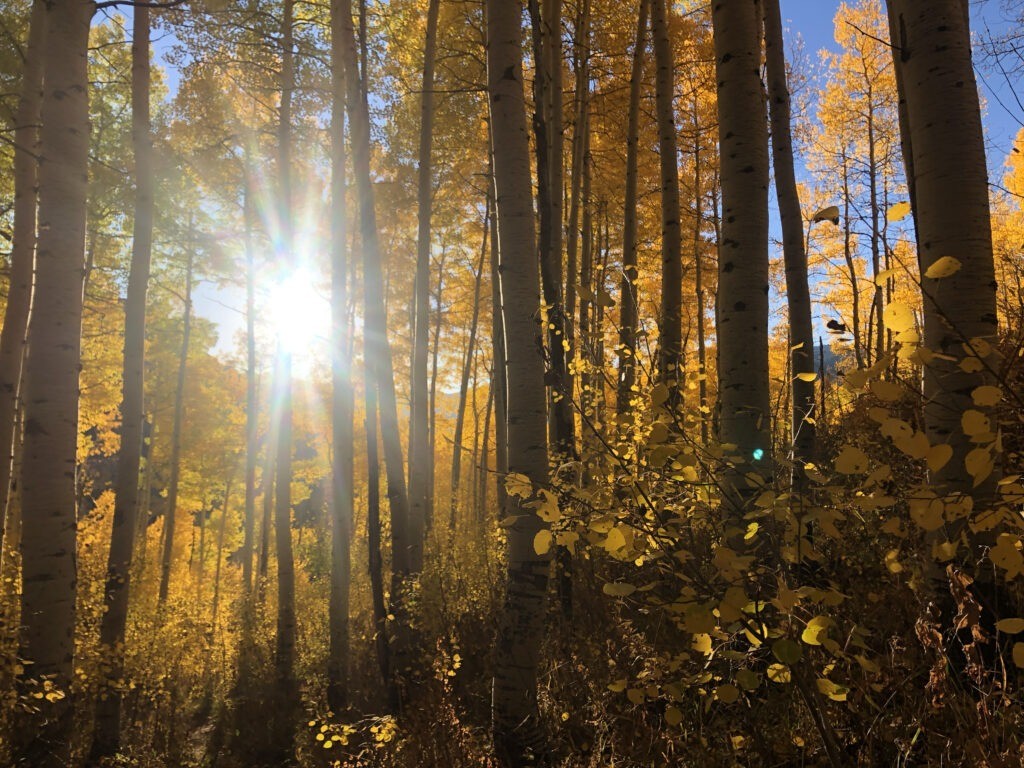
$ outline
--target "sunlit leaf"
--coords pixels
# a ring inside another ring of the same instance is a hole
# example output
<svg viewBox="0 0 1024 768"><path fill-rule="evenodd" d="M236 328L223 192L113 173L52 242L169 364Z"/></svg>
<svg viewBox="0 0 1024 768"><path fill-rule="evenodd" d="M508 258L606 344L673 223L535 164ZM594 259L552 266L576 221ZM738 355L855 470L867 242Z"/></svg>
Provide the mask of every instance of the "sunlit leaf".
<svg viewBox="0 0 1024 768"><path fill-rule="evenodd" d="M883 318L887 329L896 333L907 330L915 326L915 319L914 314L910 307L900 302L894 302L887 305L883 313Z"/></svg>
<svg viewBox="0 0 1024 768"><path fill-rule="evenodd" d="M911 207L910 202L902 201L896 203L889 208L886 214L887 220L888 222L893 223L898 222L905 218L911 211Z"/></svg>
<svg viewBox="0 0 1024 768"><path fill-rule="evenodd" d="M959 271L962 265L958 259L950 256L942 256L932 263L926 270L924 276L930 279L940 279L948 277Z"/></svg>
<svg viewBox="0 0 1024 768"><path fill-rule="evenodd" d="M995 626L998 631L1007 634L1016 634L1024 632L1024 618L1007 618L997 622Z"/></svg>
<svg viewBox="0 0 1024 768"><path fill-rule="evenodd" d="M785 684L791 682L791 670L787 665L775 663L770 665L767 669L767 677L773 682L781 684Z"/></svg>
<svg viewBox="0 0 1024 768"><path fill-rule="evenodd" d="M551 531L546 529L542 529L535 535L533 543L534 550L538 556L546 555L550 550L552 544L553 536Z"/></svg>

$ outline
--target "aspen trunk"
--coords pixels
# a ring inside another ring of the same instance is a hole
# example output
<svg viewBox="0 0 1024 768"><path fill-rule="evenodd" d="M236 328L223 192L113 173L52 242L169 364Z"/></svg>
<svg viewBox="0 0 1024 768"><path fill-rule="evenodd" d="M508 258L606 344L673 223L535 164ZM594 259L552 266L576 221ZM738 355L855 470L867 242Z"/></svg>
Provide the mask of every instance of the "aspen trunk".
<svg viewBox="0 0 1024 768"><path fill-rule="evenodd" d="M853 254L852 243L852 227L850 218L851 198L849 188L849 162L844 149L841 168L843 192L843 253L849 276L851 291L851 328L855 358L858 368L866 367L862 348L861 317L859 291L859 279Z"/></svg>
<svg viewBox="0 0 1024 768"><path fill-rule="evenodd" d="M523 84L520 16L522 9L520 0L487 0L487 65L499 239L499 270L506 345L509 472L522 474L538 485L547 482L546 410L543 361L540 355L542 332L535 320L539 312L538 275L527 126ZM508 530L507 588L499 629L493 693L493 732L496 749L508 765L521 765L544 748L537 702L537 681L551 555L537 555L532 542L543 526L539 518L517 497L509 496L504 513L517 519Z"/></svg>
<svg viewBox="0 0 1024 768"><path fill-rule="evenodd" d="M244 533L242 555L243 585L247 599L251 595L253 586L253 563L256 509L256 472L257 468L259 407L258 402L255 321L256 317L255 298L256 271L254 246L252 240L254 225L254 215L249 165L247 161L244 169L245 181L243 206L245 234L246 278L246 442Z"/></svg>
<svg viewBox="0 0 1024 768"><path fill-rule="evenodd" d="M233 474L229 474L225 487L225 494L222 509L222 514L218 529L216 548L216 558L214 572L214 590L212 602L211 619L212 631L216 636L221 586L221 575L225 534L232 488Z"/></svg>
<svg viewBox="0 0 1024 768"><path fill-rule="evenodd" d="M572 408L573 380L568 370L565 341L568 337L570 308L563 301L562 281L561 222L562 171L561 56L560 39L550 39L556 32L560 35L560 0L546 0L542 9L538 7L538 0L529 0L534 56L538 66L534 81L534 108L533 123L535 142L540 235L539 240L540 272L547 331L547 347L551 403L550 426L553 449L565 460L575 456L574 421ZM557 98L558 112L553 108ZM556 78L558 94L554 94Z"/></svg>
<svg viewBox="0 0 1024 768"><path fill-rule="evenodd" d="M489 229L490 201L488 196L484 224L481 251L474 283L473 306L466 353L461 375L458 405L456 411L456 421L453 438L453 454L452 458L449 529L451 533L455 533L458 503L458 496L461 478L461 459L466 407L471 369L474 360L476 348L476 339L479 321L480 299L483 272L487 254Z"/></svg>
<svg viewBox="0 0 1024 768"><path fill-rule="evenodd" d="M132 70L132 133L135 168L135 202L132 257L125 306L125 315L120 445L118 459L114 512L105 586L105 608L100 627L100 644L109 664L108 691L97 699L96 718L90 757L96 760L115 754L119 748L122 695L117 683L124 675L124 646L131 582L131 566L135 541L144 419L144 388L146 303L152 250L155 186L149 110L150 92L150 8L136 8L133 17Z"/></svg>
<svg viewBox="0 0 1024 768"><path fill-rule="evenodd" d="M648 6L649 0L640 0L631 69L627 132L622 255L622 273L620 293L619 340L619 363L616 408L619 417L628 415L636 381L636 338L638 318L638 300L635 282L637 278L637 225L639 122L645 58Z"/></svg>
<svg viewBox="0 0 1024 768"><path fill-rule="evenodd" d="M184 306L182 347L180 353L172 426L171 467L164 526L163 546L161 558L161 575L158 596L159 603L163 606L168 596L173 560L173 553L181 459L181 437L184 409L184 393L187 377L187 363L191 332L193 267L194 254L190 249L187 261Z"/></svg>
<svg viewBox="0 0 1024 768"><path fill-rule="evenodd" d="M437 31L440 0L430 0L427 11L420 112L421 121L419 146L417 259L414 292L413 350L410 395L409 482L409 527L413 541L421 541L424 536L426 519L432 493L429 470L432 447L429 441L429 399L427 374L428 362L430 313L430 267L432 200L433 192L432 149L434 114L434 81ZM422 547L415 551L420 562L414 566L416 571L422 568Z"/></svg>
<svg viewBox="0 0 1024 768"><path fill-rule="evenodd" d="M20 731L27 742L19 751L26 764L47 768L68 765L73 722L70 685L73 673L76 584L76 462L89 129L87 55L89 25L93 3L65 0L47 4L40 143L39 200L35 296L28 334L30 349L25 365L24 430L21 493L22 525L21 535L22 575L20 657L28 662L25 675L35 679L51 676L55 688L65 695L56 702L42 701Z"/></svg>
<svg viewBox="0 0 1024 768"><path fill-rule="evenodd" d="M384 589L383 558L381 552L380 475L377 420L378 416L377 392L367 369L364 388L365 410L366 417L365 426L367 462L367 514L368 566L371 588L377 658L390 710L397 713L400 702L398 691L392 671L392 664L387 632L387 608Z"/></svg>
<svg viewBox="0 0 1024 768"><path fill-rule="evenodd" d="M995 436L965 434L961 417L969 410L988 411L974 403L970 393L979 386L992 383L995 358L987 354L997 335L996 297L985 151L978 96L971 59L970 33L964 3L954 0L890 0L889 7L891 26L898 32L899 47L893 49L898 82L905 105L911 155L907 167L914 204L924 300L924 346L936 356L924 370L925 428L931 444L950 444L954 456L930 478L938 493L971 494L978 504L990 498L999 474ZM965 460L972 450L987 452L995 467L987 477L974 477ZM937 280L922 276L944 255L957 259L962 267L954 274ZM962 366L967 344L978 359Z"/></svg>
<svg viewBox="0 0 1024 768"><path fill-rule="evenodd" d="M273 716L278 727L274 744L283 760L291 760L293 749L295 708L298 703L298 688L294 673L296 630L295 597L295 578L291 534L292 410L291 406L292 388L290 355L282 350L279 354L280 363L278 401L281 405L278 425L276 462L275 537L277 568L277 609L275 659L277 693L279 704L275 709Z"/></svg>
<svg viewBox="0 0 1024 768"><path fill-rule="evenodd" d="M759 72L761 57L761 18L757 2L745 3L717 3L712 8L717 81L722 200L718 305L720 437L723 443L736 445L734 467L727 475L724 511L727 517L734 517L744 494L742 475L752 470L770 477L771 454L768 361L768 145L766 108Z"/></svg>
<svg viewBox="0 0 1024 768"><path fill-rule="evenodd" d="M804 474L801 466L815 459L815 425L807 418L812 415L815 403L815 386L813 381L803 381L799 374L814 373L814 344L811 301L809 292L807 257L804 242L801 206L795 177L791 131L790 97L786 78L784 44L779 0L763 0L767 73L771 128L771 145L777 198L783 235L783 247L790 335L791 419L791 436L794 462L797 468L793 477L802 489Z"/></svg>
<svg viewBox="0 0 1024 768"><path fill-rule="evenodd" d="M355 40L351 19L351 2L342 1L342 44L348 93L347 106L350 122L353 168L360 207L360 228L363 250L366 360L378 390L381 432L384 454L389 504L392 518L392 559L394 579L393 594L399 598L408 575L418 569L422 563L422 540L412 540L409 522L409 505L400 437L392 353L387 331L382 265L370 164L370 127L368 107L358 75Z"/></svg>
<svg viewBox="0 0 1024 768"><path fill-rule="evenodd" d="M14 215L7 300L0 337L0 552L2 552L15 449L15 435L26 338L31 302L36 243L39 131L44 51L42 50L47 14L44 0L34 0L29 23L29 36L26 49L14 133Z"/></svg>
<svg viewBox="0 0 1024 768"><path fill-rule="evenodd" d="M347 278L350 267L347 248L346 159L344 140L344 114L346 99L341 23L343 10L337 0L331 6L332 42L331 222L332 328L332 491L331 506L332 540L331 590L329 609L330 651L328 661L328 704L335 713L340 712L347 700L347 672L349 652L348 625L351 560L350 542L352 534L354 469L354 408L349 351L351 347L347 322L349 302Z"/></svg>
<svg viewBox="0 0 1024 768"><path fill-rule="evenodd" d="M491 213L489 223L491 236L490 261L492 328L492 352L493 358L491 387L494 391L495 433L495 461L496 503L497 509L504 509L506 502L504 479L508 470L507 447L507 360L505 352L505 338L501 296L499 252L493 169L493 155L490 154L489 193L491 197Z"/></svg>
<svg viewBox="0 0 1024 768"><path fill-rule="evenodd" d="M662 244L661 304L659 320L658 376L669 388L669 402L676 407L681 399L680 385L683 373L683 356L681 318L682 302L682 277L679 179L676 129L673 103L674 85L674 62L669 24L669 6L667 0L652 0L651 26L656 70L655 84L660 164Z"/></svg>

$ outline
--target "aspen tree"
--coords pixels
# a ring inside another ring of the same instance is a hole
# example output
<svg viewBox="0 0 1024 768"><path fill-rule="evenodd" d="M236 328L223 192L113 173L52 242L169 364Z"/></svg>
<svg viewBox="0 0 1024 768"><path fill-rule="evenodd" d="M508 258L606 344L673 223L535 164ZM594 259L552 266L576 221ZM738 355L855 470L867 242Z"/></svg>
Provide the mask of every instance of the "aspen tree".
<svg viewBox="0 0 1024 768"><path fill-rule="evenodd" d="M108 691L97 699L96 721L90 755L96 760L115 754L119 749L122 696L118 684L124 673L125 633L131 589L131 567L135 542L144 417L146 301L150 270L154 222L155 180L150 122L150 8L138 7L133 14L132 71L132 138L135 166L135 197L132 256L125 307L125 318L121 416L121 444L119 450L114 512L105 586L105 611L101 619L100 642L109 662Z"/></svg>
<svg viewBox="0 0 1024 768"><path fill-rule="evenodd" d="M22 733L27 744L18 750L25 763L44 768L68 765L73 724L70 689L74 668L74 642L76 586L76 456L78 436L78 410L89 133L87 53L89 27L94 5L80 0L57 0L46 5L40 139L39 198L34 309L29 322L29 352L25 363L24 398L25 423L21 483L22 530L21 535L22 575L20 657L27 661L25 675L37 680L49 679L61 696L44 701L28 720Z"/></svg>
<svg viewBox="0 0 1024 768"><path fill-rule="evenodd" d="M487 0L487 74L492 132L498 230L500 290L506 343L508 451L508 472L522 474L535 485L547 482L548 466L543 360L540 355L542 332L536 321L540 309L537 291L539 281L523 80L520 17L523 8L518 0ZM504 515L516 518L509 530L505 602L499 624L493 691L492 720L495 747L508 765L522 765L544 747L537 702L537 683L551 555L536 553L533 540L542 527L541 521L519 496L508 494Z"/></svg>
<svg viewBox="0 0 1024 768"><path fill-rule="evenodd" d="M721 178L721 231L719 261L718 315L720 440L735 447L736 466L726 479L725 516L735 516L744 494L744 476L749 467L766 476L770 475L771 449L768 362L768 152L767 115L759 71L761 60L761 17L758 3L714 2L712 12L717 81Z"/></svg>

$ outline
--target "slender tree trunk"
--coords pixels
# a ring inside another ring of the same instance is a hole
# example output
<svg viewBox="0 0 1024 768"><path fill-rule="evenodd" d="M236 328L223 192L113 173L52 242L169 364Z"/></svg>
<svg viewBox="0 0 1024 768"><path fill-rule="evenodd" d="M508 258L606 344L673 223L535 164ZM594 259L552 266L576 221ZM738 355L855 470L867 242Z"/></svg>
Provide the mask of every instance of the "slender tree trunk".
<svg viewBox="0 0 1024 768"><path fill-rule="evenodd" d="M720 3L712 6L717 80L722 199L718 310L720 431L722 442L735 445L737 458L726 482L728 501L722 507L728 518L736 515L743 496L741 476L752 470L770 477L771 454L768 360L768 179L768 146L766 105L759 73L761 58L761 15L757 2L743 3Z"/></svg>
<svg viewBox="0 0 1024 768"><path fill-rule="evenodd" d="M523 86L520 16L522 9L519 0L487 0L487 60L499 242L499 269L507 362L508 455L509 471L522 474L538 485L547 482L546 407L543 360L540 355L542 332L535 320L539 313L538 274L527 126ZM493 695L493 730L496 749L508 765L521 765L543 750L544 738L537 705L537 686L550 555L537 555L533 542L543 523L519 497L509 496L504 513L517 519L508 530L507 591L499 627Z"/></svg>
<svg viewBox="0 0 1024 768"><path fill-rule="evenodd" d="M971 394L979 386L992 383L996 362L986 349L996 341L997 327L996 296L984 139L972 62L966 3L956 0L889 0L889 13L899 46L893 49L898 82L906 103L906 126L911 153L907 168L914 204L924 300L924 346L937 356L924 368L924 425L931 444L950 444L954 456L940 469L931 473L931 486L940 493L973 495L976 507L990 498L999 475L996 435L965 434L962 417L972 409L990 417L989 410L974 403ZM936 280L925 276L929 268L945 255L959 260L960 270ZM991 474L971 472L973 466L991 463ZM963 364L967 344L977 360Z"/></svg>
<svg viewBox="0 0 1024 768"><path fill-rule="evenodd" d="M163 546L161 561L161 575L158 596L159 603L163 605L168 597L172 567L181 459L181 439L184 410L184 399L187 371L187 363L191 332L192 310L193 266L194 254L191 249L187 257L182 346L180 353L172 426L171 469L165 515Z"/></svg>
<svg viewBox="0 0 1024 768"><path fill-rule="evenodd" d="M216 546L217 550L214 572L214 589L211 614L211 624L214 635L216 635L221 587L221 575L224 545L233 479L233 474L229 474L225 486L225 494L222 509L222 514L218 530Z"/></svg>
<svg viewBox="0 0 1024 768"><path fill-rule="evenodd" d="M73 673L76 584L76 454L78 435L78 406L89 130L87 52L92 3L66 0L46 4L44 86L41 115L38 225L35 296L28 334L30 349L25 365L24 434L21 486L22 529L21 534L22 573L20 658L26 661L23 679L48 677L64 696L56 701L41 701L20 730L27 743L17 756L40 768L68 764L73 724L70 686Z"/></svg>
<svg viewBox="0 0 1024 768"><path fill-rule="evenodd" d="M874 121L874 106L872 102L872 84L866 82L868 161L869 196L871 223L870 243L872 271L874 290L872 302L872 310L875 320L874 334L868 339L869 347L874 344L874 361L882 359L885 348L885 325L883 315L883 286L879 284L877 279L881 270L880 257L880 231L876 147L877 142Z"/></svg>
<svg viewBox="0 0 1024 768"><path fill-rule="evenodd" d="M791 130L790 97L786 79L784 44L779 0L761 0L764 4L764 21L767 73L771 126L771 141L776 191L782 229L791 352L791 432L795 467L794 480L803 489L803 464L815 461L815 425L808 419L814 411L815 389L814 381L804 381L799 375L814 373L814 344L811 301L808 284L807 255L805 251L801 207L795 176Z"/></svg>
<svg viewBox="0 0 1024 768"><path fill-rule="evenodd" d="M243 584L246 597L251 596L253 585L253 562L256 509L256 471L257 467L259 407L258 403L255 322L256 318L255 295L256 274L255 251L252 240L254 225L254 213L248 161L244 170L245 180L243 208L245 233L246 279L246 443L244 532L242 556Z"/></svg>
<svg viewBox="0 0 1024 768"><path fill-rule="evenodd" d="M45 0L33 0L14 134L14 216L7 301L0 338L0 552L2 552L8 500L10 494L15 447L14 439L18 410L25 345L31 302L36 243L37 204L38 200L39 129L43 84L42 80L44 52L42 48L47 15Z"/></svg>
<svg viewBox="0 0 1024 768"><path fill-rule="evenodd" d="M434 115L434 81L437 31L440 0L429 0L427 12L421 97L418 184L418 217L417 258L414 294L413 350L410 393L409 504L409 526L413 541L421 541L424 536L426 519L432 492L430 485L429 400L427 372L428 362L430 313L430 269L432 200L433 192L432 150ZM415 571L422 569L422 546L415 550L420 562L414 564Z"/></svg>
<svg viewBox="0 0 1024 768"><path fill-rule="evenodd" d="M435 298L436 309L434 319L431 359L431 373L429 393L429 411L428 415L429 443L430 450L428 455L429 469L429 479L428 484L431 490L429 497L430 502L427 511L428 528L433 522L433 491L435 487L436 435L436 398L437 392L440 343L444 316L442 303L444 283L444 269L446 258L446 250L442 248L438 264L437 292Z"/></svg>
<svg viewBox="0 0 1024 768"><path fill-rule="evenodd" d="M534 55L538 65L534 83L534 109L533 124L535 140L540 235L539 240L540 272L546 321L551 406L550 425L553 449L565 460L575 456L574 419L572 408L573 381L568 369L565 349L569 323L562 293L561 215L562 179L561 49L559 40L549 40L557 26L559 33L561 0L546 0L542 9L538 7L538 0L529 0ZM558 113L553 107L557 87Z"/></svg>
<svg viewBox="0 0 1024 768"><path fill-rule="evenodd" d="M461 460L466 404L468 394L470 374L476 350L476 340L479 321L480 299L483 272L488 250L488 243L490 212L490 201L488 196L486 208L480 257L475 276L473 306L466 353L461 375L459 397L456 413L456 421L453 438L453 455L452 459L449 530L454 534L457 514L459 488L461 479Z"/></svg>
<svg viewBox="0 0 1024 768"><path fill-rule="evenodd" d="M330 648L328 663L328 704L335 713L340 712L347 700L347 674L349 650L348 625L351 560L350 543L352 534L354 467L354 407L351 377L347 315L349 303L347 277L350 266L347 249L346 156L344 141L344 114L346 103L341 2L333 0L331 9L332 45L331 221L332 329L332 547L331 592L329 608Z"/></svg>
<svg viewBox="0 0 1024 768"><path fill-rule="evenodd" d="M360 229L362 242L365 310L364 333L365 358L378 392L381 435L384 452L392 536L392 613L397 617L394 650L396 661L393 672L405 672L413 638L406 611L406 594L410 587L410 576L419 572L422 565L423 539L417 537L421 529L411 530L405 471L400 434L391 345L387 336L387 320L382 270L382 256L379 242L373 186L370 167L370 122L366 96L357 77L355 36L351 21L350 1L342 0L342 42L348 94L347 107L350 119L353 167L360 208Z"/></svg>
<svg viewBox="0 0 1024 768"><path fill-rule="evenodd" d="M505 479L508 471L507 442L507 360L505 352L505 336L501 292L498 237L493 168L493 155L489 153L490 174L489 185L489 193L491 197L491 212L489 224L491 233L490 262L492 326L491 330L493 363L492 384L495 394L495 462L496 496L497 508L504 509L506 504Z"/></svg>
<svg viewBox="0 0 1024 768"><path fill-rule="evenodd" d="M849 163L844 150L841 167L844 205L843 216L843 253L849 276L851 288L852 313L851 328L855 358L858 368L865 368L860 321L861 316L859 294L859 279L853 254L852 241L852 227L850 219L851 198L849 188Z"/></svg>
<svg viewBox="0 0 1024 768"><path fill-rule="evenodd" d="M659 379L669 387L669 401L674 407L679 405L682 394L680 387L684 366L681 327L682 291L681 231L677 140L673 102L674 90L674 64L669 24L669 6L667 0L652 0L652 33L656 70L655 87L660 159L662 244L661 307L659 322L659 344L658 371Z"/></svg>
<svg viewBox="0 0 1024 768"><path fill-rule="evenodd" d="M637 227L639 122L645 60L648 9L650 0L640 0L631 69L627 131L622 258L622 274L620 294L619 339L619 363L616 410L620 417L628 414L636 383L636 338L638 318L638 300L635 282L638 276L637 265Z"/></svg>
<svg viewBox="0 0 1024 768"><path fill-rule="evenodd" d="M276 682L279 704L273 715L278 727L275 745L283 761L291 761L293 749L295 708L298 703L298 688L294 673L296 632L295 595L295 579L291 532L292 413L290 405L292 395L291 356L282 350L279 354L280 363L278 401L281 405L277 437L275 523L275 538L277 565L277 611L275 657Z"/></svg>
<svg viewBox="0 0 1024 768"><path fill-rule="evenodd" d="M270 553L270 533L273 522L274 502L274 479L276 459L276 431L279 418L278 411L279 405L274 402L274 394L278 391L279 385L278 380L279 376L278 367L275 364L271 377L271 403L268 416L269 427L266 436L266 453L261 481L263 500L260 530L260 541L258 555L256 583L256 604L263 605L268 580Z"/></svg>
<svg viewBox="0 0 1024 768"><path fill-rule="evenodd" d="M694 288L698 361L698 396L699 400L701 441L703 445L707 445L709 440L706 334L705 321L705 310L703 250L703 216L702 155L701 130L698 99L695 92L692 105L694 132L694 196L695 218L693 254L695 283Z"/></svg>
<svg viewBox="0 0 1024 768"><path fill-rule="evenodd" d="M565 305L570 311L576 306L577 300L576 288L578 268L580 197L584 151L584 137L586 133L590 94L589 77L589 55L590 0L581 0L576 21L576 33L573 40L575 81L573 138L571 147L570 202L566 241ZM570 347L566 354L568 359L572 359L574 340L570 331L567 341Z"/></svg>
<svg viewBox="0 0 1024 768"><path fill-rule="evenodd" d="M139 7L133 14L132 73L132 125L135 168L135 203L132 258L125 307L124 347L121 416L121 444L119 448L114 512L105 586L105 608L100 625L100 643L109 664L106 695L97 698L95 727L90 753L93 760L114 755L119 749L122 695L119 686L124 674L124 646L130 591L132 558L135 541L144 419L144 389L146 306L152 247L155 192L155 182L149 112L150 90L150 8Z"/></svg>
<svg viewBox="0 0 1024 768"><path fill-rule="evenodd" d="M375 633L375 641L378 663L386 693L390 710L397 713L400 702L398 690L392 670L392 664L387 632L388 613L385 598L383 564L381 549L380 483L380 465L378 447L378 428L377 424L378 408L377 392L373 384L371 375L367 369L364 388L366 423L366 447L368 474L367 515L368 562Z"/></svg>

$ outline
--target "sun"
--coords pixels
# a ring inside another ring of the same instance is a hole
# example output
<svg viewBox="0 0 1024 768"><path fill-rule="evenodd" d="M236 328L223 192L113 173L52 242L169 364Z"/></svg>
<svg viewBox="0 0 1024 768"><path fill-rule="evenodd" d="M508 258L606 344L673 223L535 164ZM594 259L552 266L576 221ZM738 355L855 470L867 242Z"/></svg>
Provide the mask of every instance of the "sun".
<svg viewBox="0 0 1024 768"><path fill-rule="evenodd" d="M300 267L282 274L271 284L268 297L268 318L275 343L291 355L294 361L301 366L308 366L321 352L326 353L330 327L330 306L328 297L320 286L321 280L308 268Z"/></svg>

